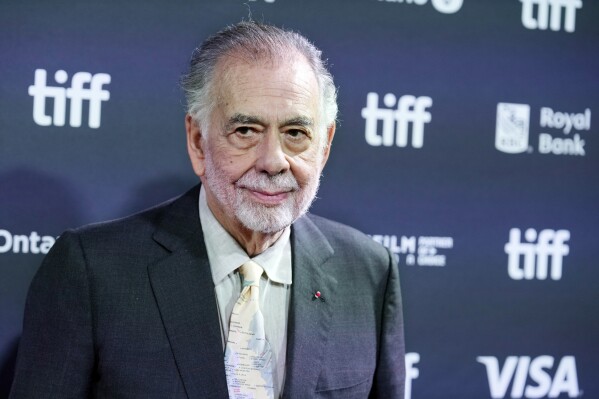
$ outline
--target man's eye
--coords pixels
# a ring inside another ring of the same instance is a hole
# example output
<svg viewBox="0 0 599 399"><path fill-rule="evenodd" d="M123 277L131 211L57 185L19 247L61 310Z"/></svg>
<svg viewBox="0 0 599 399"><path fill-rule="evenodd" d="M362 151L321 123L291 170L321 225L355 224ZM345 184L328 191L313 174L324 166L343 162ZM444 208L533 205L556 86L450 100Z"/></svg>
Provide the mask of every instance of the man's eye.
<svg viewBox="0 0 599 399"><path fill-rule="evenodd" d="M291 129L286 132L290 137L295 138L302 138L307 137L306 133L304 131L297 129Z"/></svg>
<svg viewBox="0 0 599 399"><path fill-rule="evenodd" d="M240 134L243 135L247 135L251 133L254 130L249 127L245 126L241 126L236 129L235 132Z"/></svg>

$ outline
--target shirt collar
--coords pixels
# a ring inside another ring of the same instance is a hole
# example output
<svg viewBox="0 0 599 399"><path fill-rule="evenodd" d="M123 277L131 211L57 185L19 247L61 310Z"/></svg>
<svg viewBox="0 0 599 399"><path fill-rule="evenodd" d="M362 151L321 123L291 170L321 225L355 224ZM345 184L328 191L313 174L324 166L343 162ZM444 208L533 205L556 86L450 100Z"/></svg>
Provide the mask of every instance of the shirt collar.
<svg viewBox="0 0 599 399"><path fill-rule="evenodd" d="M224 278L250 259L259 264L265 271L270 280L283 284L292 284L292 279L290 235L290 227L286 228L277 241L266 250L253 258L249 257L245 251L217 220L208 206L204 186L200 188L199 203L199 213L214 284L218 285Z"/></svg>

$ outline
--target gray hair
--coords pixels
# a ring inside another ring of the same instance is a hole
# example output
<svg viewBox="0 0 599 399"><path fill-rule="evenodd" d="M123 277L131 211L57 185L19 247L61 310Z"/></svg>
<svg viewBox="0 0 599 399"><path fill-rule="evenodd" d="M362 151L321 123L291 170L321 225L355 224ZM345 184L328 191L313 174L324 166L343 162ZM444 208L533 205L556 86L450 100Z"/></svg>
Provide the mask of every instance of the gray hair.
<svg viewBox="0 0 599 399"><path fill-rule="evenodd" d="M252 21L244 21L228 27L205 40L202 45L194 50L190 62L189 72L181 77L181 85L186 95L187 111L195 121L204 124L208 122L208 118L215 105L213 89L213 78L218 61L234 52L235 56L253 62L265 60L282 60L288 58L293 49L304 56L316 75L320 91L321 113L321 119L326 127L331 126L336 120L338 108L337 103L337 91L332 77L321 57L321 52L303 36L295 32L281 29L277 27Z"/></svg>

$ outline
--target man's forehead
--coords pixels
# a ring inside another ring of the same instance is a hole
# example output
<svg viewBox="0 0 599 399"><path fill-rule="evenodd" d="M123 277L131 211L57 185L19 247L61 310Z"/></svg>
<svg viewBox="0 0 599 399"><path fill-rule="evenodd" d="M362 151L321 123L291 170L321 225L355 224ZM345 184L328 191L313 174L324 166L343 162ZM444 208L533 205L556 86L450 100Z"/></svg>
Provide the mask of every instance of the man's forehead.
<svg viewBox="0 0 599 399"><path fill-rule="evenodd" d="M276 114L278 122L294 118L307 125L309 120L313 121L319 112L320 94L316 77L308 63L301 59L274 64L269 62L243 62L231 58L227 64L221 64L219 69L215 75L215 85L213 94L217 96L216 102L227 120L235 119L239 121L241 116L254 118L269 113L271 117Z"/></svg>
<svg viewBox="0 0 599 399"><path fill-rule="evenodd" d="M310 67L307 58L300 52L294 48L290 48L284 53L275 53L271 51L266 53L258 54L249 54L243 49L233 49L222 55L218 60L216 64L216 70L220 69L225 70L234 67L238 67L271 69L299 64L304 64Z"/></svg>
<svg viewBox="0 0 599 399"><path fill-rule="evenodd" d="M306 59L302 54L291 52L289 56L284 58L280 56L272 57L266 57L250 60L241 57L235 53L231 53L226 55L218 61L214 75L215 84L221 89L225 89L231 84L237 85L242 84L257 84L271 81L276 81L277 77L282 77L287 82L296 84L298 89L308 90L315 89L318 96L318 81L314 71Z"/></svg>

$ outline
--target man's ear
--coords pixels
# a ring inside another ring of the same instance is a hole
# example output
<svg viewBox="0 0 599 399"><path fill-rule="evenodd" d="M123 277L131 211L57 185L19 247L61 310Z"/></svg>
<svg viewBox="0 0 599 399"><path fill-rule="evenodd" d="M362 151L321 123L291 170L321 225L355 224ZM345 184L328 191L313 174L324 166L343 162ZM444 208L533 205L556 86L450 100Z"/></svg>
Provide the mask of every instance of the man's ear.
<svg viewBox="0 0 599 399"><path fill-rule="evenodd" d="M336 123L334 121L327 129L326 145L324 149L324 154L321 167L324 168L329 156L333 139L335 134L336 127Z"/></svg>
<svg viewBox="0 0 599 399"><path fill-rule="evenodd" d="M198 122L195 121L190 114L186 114L185 120L185 124L187 136L187 148L194 172L201 178L205 172L205 158L202 137L202 133Z"/></svg>

